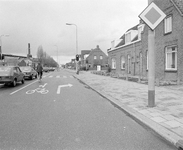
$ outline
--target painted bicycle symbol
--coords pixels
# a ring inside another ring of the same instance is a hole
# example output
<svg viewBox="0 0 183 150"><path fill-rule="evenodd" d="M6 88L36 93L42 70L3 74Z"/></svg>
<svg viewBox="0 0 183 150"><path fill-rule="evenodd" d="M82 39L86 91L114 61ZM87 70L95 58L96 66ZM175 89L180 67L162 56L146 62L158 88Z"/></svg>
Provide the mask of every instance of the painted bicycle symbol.
<svg viewBox="0 0 183 150"><path fill-rule="evenodd" d="M32 94L36 92L42 94L47 94L49 91L44 88L46 85L47 84L43 85L40 85L39 88L37 88L33 90L29 90L25 93L28 94Z"/></svg>

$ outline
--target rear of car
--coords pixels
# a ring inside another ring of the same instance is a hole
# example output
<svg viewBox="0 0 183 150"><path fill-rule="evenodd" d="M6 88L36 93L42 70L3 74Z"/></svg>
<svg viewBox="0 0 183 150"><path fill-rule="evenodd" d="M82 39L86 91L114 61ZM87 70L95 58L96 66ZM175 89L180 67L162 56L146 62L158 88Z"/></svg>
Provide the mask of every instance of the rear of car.
<svg viewBox="0 0 183 150"><path fill-rule="evenodd" d="M13 82L14 77L13 76L13 69L12 68L14 67L4 66L0 66L0 84L9 83Z"/></svg>
<svg viewBox="0 0 183 150"><path fill-rule="evenodd" d="M37 78L37 71L35 71L32 67L28 66L23 66L25 67L20 67L21 71L24 73L25 77L31 79L31 81L34 77Z"/></svg>
<svg viewBox="0 0 183 150"><path fill-rule="evenodd" d="M13 66L0 66L0 84L7 84L5 85L10 84L13 86L16 86L17 82L22 82L23 85L24 81L24 75L21 71L19 67Z"/></svg>

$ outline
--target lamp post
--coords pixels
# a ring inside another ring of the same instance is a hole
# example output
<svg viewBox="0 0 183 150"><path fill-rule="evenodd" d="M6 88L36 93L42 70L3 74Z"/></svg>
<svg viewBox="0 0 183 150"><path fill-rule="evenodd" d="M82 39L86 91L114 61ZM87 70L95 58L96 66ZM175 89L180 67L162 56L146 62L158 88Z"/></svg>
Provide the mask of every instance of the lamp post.
<svg viewBox="0 0 183 150"><path fill-rule="evenodd" d="M57 70L59 65L58 58L58 46L57 45L53 45L57 48L57 65L58 63Z"/></svg>
<svg viewBox="0 0 183 150"><path fill-rule="evenodd" d="M76 28L76 56L78 53L78 43L77 30L77 25L72 23L66 23L66 25L74 25ZM78 62L75 58L76 66L76 73L78 74L79 73L78 70Z"/></svg>
<svg viewBox="0 0 183 150"><path fill-rule="evenodd" d="M5 37L10 36L8 34L4 35L5 34L1 35L0 36L0 56L2 53L2 37L5 36Z"/></svg>

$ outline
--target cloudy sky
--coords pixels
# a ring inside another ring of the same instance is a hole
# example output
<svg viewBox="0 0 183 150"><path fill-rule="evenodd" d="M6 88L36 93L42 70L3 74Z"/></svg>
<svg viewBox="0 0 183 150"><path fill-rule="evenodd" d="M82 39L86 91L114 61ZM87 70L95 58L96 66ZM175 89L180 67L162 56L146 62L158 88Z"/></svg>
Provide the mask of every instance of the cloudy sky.
<svg viewBox="0 0 183 150"><path fill-rule="evenodd" d="M2 52L8 54L27 55L28 47L29 42L31 46L31 54L36 57L37 50L40 45L42 45L44 51L55 59L57 60L57 49L58 51L58 55L59 63L64 63L69 62L71 58L74 58L76 51L76 25L69 26L65 23L72 23L77 25L78 37L78 54L83 50L89 50L94 49L98 45L107 55L107 51L111 46L111 41L115 39L119 39L128 29L138 24L139 23L139 19L138 15L147 7L148 0L0 0L0 35L9 34L9 37L1 36L2 46Z"/></svg>

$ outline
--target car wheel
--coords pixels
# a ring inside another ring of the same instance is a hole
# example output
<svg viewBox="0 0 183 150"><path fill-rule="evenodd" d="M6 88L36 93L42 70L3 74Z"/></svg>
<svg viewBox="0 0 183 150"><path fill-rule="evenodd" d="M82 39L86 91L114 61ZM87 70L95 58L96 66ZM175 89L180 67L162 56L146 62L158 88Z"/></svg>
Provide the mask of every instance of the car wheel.
<svg viewBox="0 0 183 150"><path fill-rule="evenodd" d="M15 87L16 85L16 80L14 79L12 83L12 86Z"/></svg>
<svg viewBox="0 0 183 150"><path fill-rule="evenodd" d="M22 82L21 80L22 84L26 83L25 82L25 80L23 76Z"/></svg>

